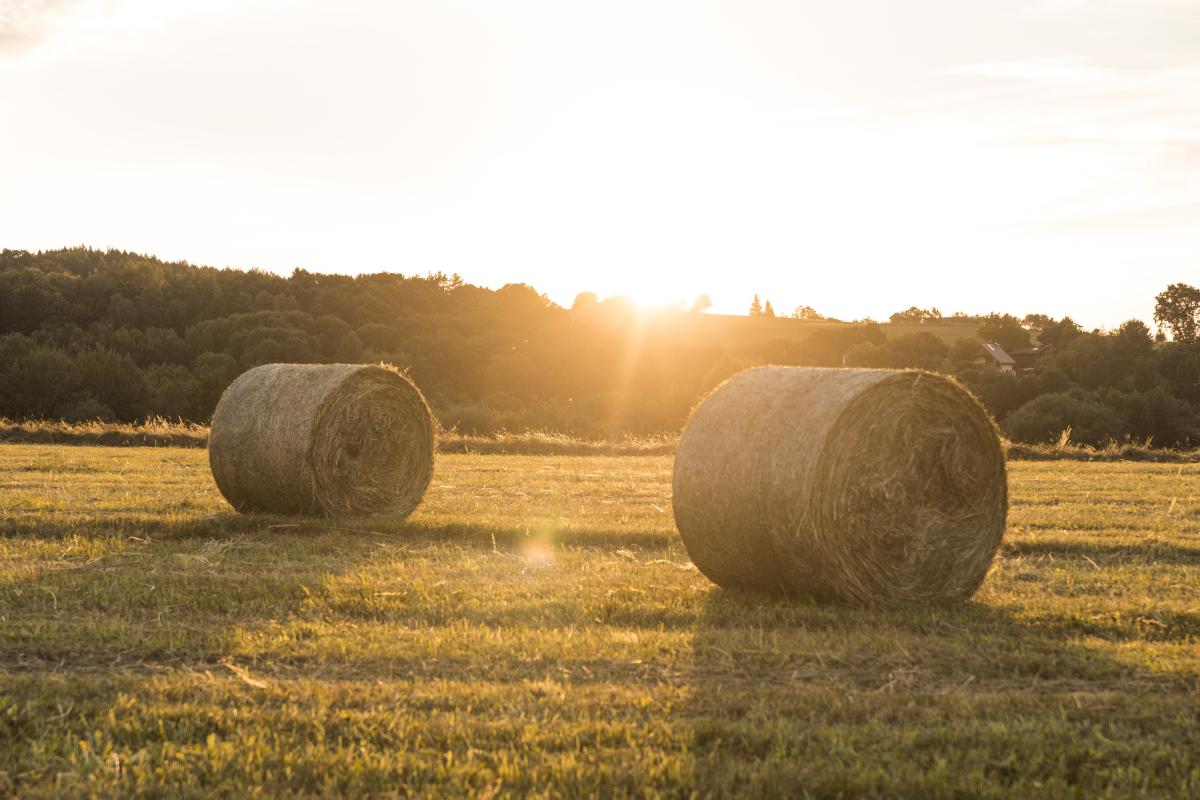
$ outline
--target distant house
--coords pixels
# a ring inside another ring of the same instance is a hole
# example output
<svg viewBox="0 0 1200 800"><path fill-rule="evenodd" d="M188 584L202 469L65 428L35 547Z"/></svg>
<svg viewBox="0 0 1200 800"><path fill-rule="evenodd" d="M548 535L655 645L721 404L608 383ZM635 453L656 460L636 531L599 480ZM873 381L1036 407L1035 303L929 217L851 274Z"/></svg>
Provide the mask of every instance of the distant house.
<svg viewBox="0 0 1200 800"><path fill-rule="evenodd" d="M1016 360L1016 367L1018 372L1025 372L1033 369L1041 355L1043 355L1048 348L1047 346L1039 346L1026 349L1013 351L1010 355Z"/></svg>
<svg viewBox="0 0 1200 800"><path fill-rule="evenodd" d="M997 343L984 343L975 359L975 365L993 367L1002 372L1012 373L1016 371L1017 361Z"/></svg>

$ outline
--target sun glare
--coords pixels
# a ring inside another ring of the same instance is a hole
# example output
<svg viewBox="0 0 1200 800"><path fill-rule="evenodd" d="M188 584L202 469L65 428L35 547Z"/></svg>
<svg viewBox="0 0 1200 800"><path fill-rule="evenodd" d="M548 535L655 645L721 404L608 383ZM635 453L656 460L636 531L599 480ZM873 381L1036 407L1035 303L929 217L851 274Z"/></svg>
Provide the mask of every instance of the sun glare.
<svg viewBox="0 0 1200 800"><path fill-rule="evenodd" d="M634 287L636 291L629 293L625 293L638 309L644 312L650 312L665 309L676 309L685 307L691 302L684 298L683 294L677 291L673 292L667 289L657 290Z"/></svg>
<svg viewBox="0 0 1200 800"><path fill-rule="evenodd" d="M527 538L520 544L520 551L522 559L527 566L552 566L555 561L555 534L552 528L545 526L539 526L527 532Z"/></svg>

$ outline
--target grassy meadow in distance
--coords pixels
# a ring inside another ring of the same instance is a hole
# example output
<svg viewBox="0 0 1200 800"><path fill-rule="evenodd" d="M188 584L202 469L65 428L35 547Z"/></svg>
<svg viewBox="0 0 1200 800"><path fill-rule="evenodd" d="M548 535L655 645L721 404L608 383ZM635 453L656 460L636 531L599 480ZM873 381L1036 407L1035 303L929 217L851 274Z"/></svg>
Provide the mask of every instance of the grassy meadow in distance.
<svg viewBox="0 0 1200 800"><path fill-rule="evenodd" d="M1200 795L1200 464L1012 462L1010 527L997 565L973 602L952 608L870 609L771 601L721 592L690 566L672 525L669 457L440 456L430 493L409 522L235 516L215 490L202 449L3 445L0 459L0 797L325 795L524 796L1100 797Z"/></svg>

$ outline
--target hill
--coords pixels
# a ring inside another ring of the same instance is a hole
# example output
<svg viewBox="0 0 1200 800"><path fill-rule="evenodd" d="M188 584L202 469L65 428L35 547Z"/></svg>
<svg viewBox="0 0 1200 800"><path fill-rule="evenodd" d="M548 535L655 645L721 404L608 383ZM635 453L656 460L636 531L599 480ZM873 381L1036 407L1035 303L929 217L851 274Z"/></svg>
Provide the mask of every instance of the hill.
<svg viewBox="0 0 1200 800"><path fill-rule="evenodd" d="M488 290L438 272L422 276L383 272L330 276L297 270L287 277L253 270L214 269L124 252L79 248L40 253L0 250L0 417L132 422L153 416L205 423L224 387L245 369L267 362L387 362L408 370L425 392L442 424L468 434L532 428L588 437L676 433L703 394L737 371L760 364L925 368L953 374L973 389L1016 441L1055 441L1067 427L1082 444L1132 438L1171 447L1200 443L1200 344L1166 343L1156 347L1146 326L1134 321L1111 333L1085 332L1068 319L1025 322L1000 314L977 320L944 319L880 324L717 315L674 310L643 311L620 297L562 308L523 283ZM982 337L1016 349L1038 339L1050 353L1024 375L1006 375L974 363Z"/></svg>

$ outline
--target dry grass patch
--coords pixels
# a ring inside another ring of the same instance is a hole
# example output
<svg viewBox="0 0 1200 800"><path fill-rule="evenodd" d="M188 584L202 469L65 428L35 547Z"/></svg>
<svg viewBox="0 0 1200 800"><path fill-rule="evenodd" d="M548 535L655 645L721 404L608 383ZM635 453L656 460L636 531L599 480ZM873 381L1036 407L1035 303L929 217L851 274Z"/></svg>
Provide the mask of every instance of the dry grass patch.
<svg viewBox="0 0 1200 800"><path fill-rule="evenodd" d="M871 609L747 599L716 589L687 563L669 512L670 458L444 456L422 507L404 523L375 518L339 521L234 514L215 491L200 450L0 447L0 793L32 797L305 795L744 796L1076 797L1189 796L1200 793L1200 562L1200 469L1188 466L1040 463L1013 464L1010 531L995 567L973 601L957 608Z"/></svg>

